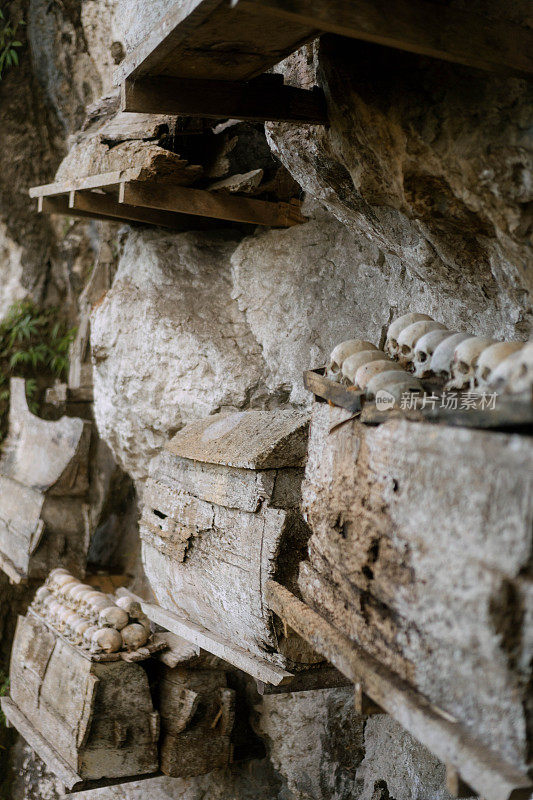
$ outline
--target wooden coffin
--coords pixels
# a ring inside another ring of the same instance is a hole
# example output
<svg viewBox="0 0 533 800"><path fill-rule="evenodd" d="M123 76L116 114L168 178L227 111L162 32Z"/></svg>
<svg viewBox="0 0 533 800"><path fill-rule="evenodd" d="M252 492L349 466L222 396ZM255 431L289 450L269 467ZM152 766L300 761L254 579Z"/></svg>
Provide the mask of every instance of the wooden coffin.
<svg viewBox="0 0 533 800"><path fill-rule="evenodd" d="M144 494L141 530L144 569L161 609L159 619L154 608L151 612L159 623L267 683L281 683L293 671L320 659L282 626L276 627L264 599L266 581L272 577L295 590L299 561L304 557L309 531L299 512L300 492L307 439L308 417L300 412L283 410L274 412L254 411L214 416L188 426L175 436L156 460Z"/></svg>
<svg viewBox="0 0 533 800"><path fill-rule="evenodd" d="M0 460L0 566L13 582L45 577L52 567L61 565L83 574L89 539L87 511L88 473L88 460L91 432L90 423L78 418L64 417L56 422L45 421L30 413L26 400L24 379L11 379L10 419L9 431Z"/></svg>
<svg viewBox="0 0 533 800"><path fill-rule="evenodd" d="M8 719L70 790L89 787L92 781L101 786L109 782L120 783L119 779L158 773L158 715L153 707L147 675L142 666L119 659L112 661L97 661L86 651L66 641L32 613L19 618L12 654L10 676L10 699L2 705Z"/></svg>
<svg viewBox="0 0 533 800"><path fill-rule="evenodd" d="M529 436L462 429L404 421L393 421L371 428L351 419L350 412L315 402L310 437L309 458L302 500L313 533L309 541L309 558L300 565L299 587L305 603L331 626L330 656L341 650L333 642L350 642L376 665L375 675L383 668L424 699L430 716L437 708L446 725L461 726L464 745L472 743L499 768L499 774L526 775L532 763L533 584L531 578L533 499L533 445ZM419 711L405 718L396 688L392 711L424 742L429 729ZM496 791L496 781L480 790L484 771L478 764L469 771L468 782L488 797ZM447 745L446 736L434 747L441 758L461 750ZM307 637L317 645L311 631Z"/></svg>
<svg viewBox="0 0 533 800"><path fill-rule="evenodd" d="M158 671L156 696L161 718L161 741L160 752L162 773L172 777L189 777L205 774L213 770L226 767L230 762L232 753L231 736L233 729L235 692L227 687L226 673L221 670L181 666L171 669L161 664Z"/></svg>

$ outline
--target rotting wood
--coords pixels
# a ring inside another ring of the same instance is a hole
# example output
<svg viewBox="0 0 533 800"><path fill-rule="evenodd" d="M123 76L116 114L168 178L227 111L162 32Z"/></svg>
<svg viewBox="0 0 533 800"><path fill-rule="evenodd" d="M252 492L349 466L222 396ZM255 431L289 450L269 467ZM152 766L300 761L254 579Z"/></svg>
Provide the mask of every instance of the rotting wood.
<svg viewBox="0 0 533 800"><path fill-rule="evenodd" d="M116 86L127 78L138 78L153 74L186 78L241 81L257 77L318 34L315 28L288 21L283 25L272 25L262 17L258 17L254 9L233 8L224 0L186 0L172 9L122 63L114 73Z"/></svg>
<svg viewBox="0 0 533 800"><path fill-rule="evenodd" d="M282 75L267 75L248 82L237 82L218 80L206 80L161 76L127 80L121 87L122 111L152 114L172 114L211 118L259 121L293 122L309 124L327 124L327 112L324 94L321 89L306 90L284 85Z"/></svg>
<svg viewBox="0 0 533 800"><path fill-rule="evenodd" d="M258 692L261 696L266 695L291 693L331 688L345 687L351 685L351 681L336 669L328 664L325 665L321 664L319 666L297 673L291 678L289 682L274 686L258 680L257 685Z"/></svg>
<svg viewBox="0 0 533 800"><path fill-rule="evenodd" d="M404 50L490 71L527 76L533 72L533 30L505 19L494 19L479 13L423 0L317 0L237 0L236 9L256 13L259 18L270 21L269 29L275 26L272 15L282 23L299 25Z"/></svg>
<svg viewBox="0 0 533 800"><path fill-rule="evenodd" d="M187 640L258 679L266 683L278 685L291 679L293 674L278 667L268 661L263 660L247 651L228 643L214 633L194 624L172 612L145 601L142 601L142 608L148 617L178 636Z"/></svg>
<svg viewBox="0 0 533 800"><path fill-rule="evenodd" d="M173 614L172 631L188 639L193 635L187 625L205 638L191 640L258 678L276 684L287 674L312 668L320 659L296 634L275 624L264 603L264 584L270 575L295 589L300 560L305 556L309 530L299 511L308 426L306 413L278 410L274 412L251 411L213 416L189 425L176 434L153 463L144 494L140 529L145 573L160 606ZM279 670L266 679L260 673L269 664Z"/></svg>
<svg viewBox="0 0 533 800"><path fill-rule="evenodd" d="M267 583L270 608L353 682L361 685L368 696L441 760L454 765L461 778L486 800L528 800L533 789L533 782L488 749L472 739L471 735L452 717L429 702L409 685L337 630L316 612L276 582Z"/></svg>
<svg viewBox="0 0 533 800"><path fill-rule="evenodd" d="M89 487L88 462L91 433L91 424L79 418L65 417L56 422L45 421L30 413L27 403L24 379L11 379L9 431L0 460L0 567L4 568L10 579L17 583L29 578L44 578L52 566L63 565L83 573L88 546L88 495Z"/></svg>
<svg viewBox="0 0 533 800"><path fill-rule="evenodd" d="M145 183L129 183L123 182L120 187L119 202L129 205L185 214L189 214L236 222L273 227L290 227L307 221L300 211L301 204L296 201L290 203L276 202L219 194L200 189L176 187L170 187L166 185Z"/></svg>

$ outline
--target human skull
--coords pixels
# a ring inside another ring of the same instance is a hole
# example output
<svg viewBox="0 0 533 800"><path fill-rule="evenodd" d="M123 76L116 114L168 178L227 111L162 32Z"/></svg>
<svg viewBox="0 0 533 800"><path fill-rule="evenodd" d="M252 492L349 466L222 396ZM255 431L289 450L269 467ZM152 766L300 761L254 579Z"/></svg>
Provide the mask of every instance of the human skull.
<svg viewBox="0 0 533 800"><path fill-rule="evenodd" d="M61 633L65 632L68 618L73 612L66 606L62 606L60 610L56 613L56 627Z"/></svg>
<svg viewBox="0 0 533 800"><path fill-rule="evenodd" d="M143 615L137 618L136 620L136 624L139 624L143 626L148 633L148 635L151 635L151 623L147 616L143 614Z"/></svg>
<svg viewBox="0 0 533 800"><path fill-rule="evenodd" d="M132 597L126 595L126 596L121 597L116 600L116 606L124 610L128 614L130 618L137 619L143 616L142 608L139 602Z"/></svg>
<svg viewBox="0 0 533 800"><path fill-rule="evenodd" d="M445 326L437 322L429 320L422 320L413 323L402 330L397 339L398 345L397 354L398 362L404 366L410 366L414 358L415 347L420 338L431 331L440 330L445 330Z"/></svg>
<svg viewBox="0 0 533 800"><path fill-rule="evenodd" d="M472 337L466 333L457 333L444 340L435 348L430 364L429 374L441 378L447 379L450 377L451 365L456 347L463 341Z"/></svg>
<svg viewBox="0 0 533 800"><path fill-rule="evenodd" d="M54 584L58 593L64 595L67 588L70 584L77 584L78 580L71 575L60 575L54 579Z"/></svg>
<svg viewBox="0 0 533 800"><path fill-rule="evenodd" d="M130 651L134 651L145 645L149 639L149 634L143 625L136 623L130 624L123 628L121 632L123 646Z"/></svg>
<svg viewBox="0 0 533 800"><path fill-rule="evenodd" d="M53 597L47 586L41 586L37 591L35 596L33 605L38 608L42 607L47 598Z"/></svg>
<svg viewBox="0 0 533 800"><path fill-rule="evenodd" d="M343 342L336 346L331 353L326 370L326 377L335 382L339 382L342 375L342 367L345 359L354 354L359 352L378 349L371 342L352 339Z"/></svg>
<svg viewBox="0 0 533 800"><path fill-rule="evenodd" d="M431 359L436 348L439 344L455 334L455 332L451 332L445 329L437 329L424 334L416 343L412 364L413 366L413 373L416 377L421 378L428 376L430 372Z"/></svg>
<svg viewBox="0 0 533 800"><path fill-rule="evenodd" d="M64 608L62 604L55 599L48 607L48 618L53 625L55 626L60 624L60 615Z"/></svg>
<svg viewBox="0 0 533 800"><path fill-rule="evenodd" d="M447 388L461 389L467 386L473 387L476 365L481 352L494 343L494 340L486 337L469 337L458 344L454 352L450 368L451 378L447 384Z"/></svg>
<svg viewBox="0 0 533 800"><path fill-rule="evenodd" d="M390 361L374 361L363 365L356 371L354 385L362 391L365 391L367 385L371 378L380 373L395 370L405 372L398 363Z"/></svg>
<svg viewBox="0 0 533 800"><path fill-rule="evenodd" d="M109 627L97 629L93 634L91 640L91 653L115 653L120 651L122 647L122 637L119 631Z"/></svg>
<svg viewBox="0 0 533 800"><path fill-rule="evenodd" d="M366 350L352 355L345 359L342 368L342 373L344 381L353 386L355 379L355 374L361 365L375 361L383 360L392 363L390 359L383 351L375 350Z"/></svg>
<svg viewBox="0 0 533 800"><path fill-rule="evenodd" d="M80 603L79 599L82 594L91 589L86 585L79 582L68 586L65 594L66 600L70 603L71 607L75 608L79 607Z"/></svg>
<svg viewBox="0 0 533 800"><path fill-rule="evenodd" d="M502 391L512 394L518 394L527 393L529 399L533 400L532 394L533 384L533 340L524 345L522 349L509 356L496 367L489 379L489 386L496 391Z"/></svg>
<svg viewBox="0 0 533 800"><path fill-rule="evenodd" d="M74 631L74 637L77 644L81 645L83 642L83 638L84 634L91 626L89 622L80 618L80 622L75 626Z"/></svg>
<svg viewBox="0 0 533 800"><path fill-rule="evenodd" d="M393 358L397 357L398 353L398 338L404 329L416 322L425 320L432 321L432 317L428 315L414 312L402 316L393 321L390 325L388 329L385 347L385 352Z"/></svg>
<svg viewBox="0 0 533 800"><path fill-rule="evenodd" d="M376 392L381 390L390 391L390 387L397 384L403 384L412 388L413 391L422 390L422 385L418 379L401 370L392 370L379 373L369 380L367 384L365 393L367 398L370 399L375 398ZM408 389L403 390L408 392Z"/></svg>
<svg viewBox="0 0 533 800"><path fill-rule="evenodd" d="M74 612L70 611L68 615L65 620L64 627L64 632L67 636L72 637L74 636L76 626L82 621L80 616Z"/></svg>
<svg viewBox="0 0 533 800"><path fill-rule="evenodd" d="M477 386L486 386L494 369L509 356L518 351L522 350L524 346L524 342L502 342L493 344L482 351L478 359L475 374L475 381Z"/></svg>
<svg viewBox="0 0 533 800"><path fill-rule="evenodd" d="M115 605L102 609L99 617L99 626L103 628L108 627L113 628L119 631L128 625L129 621L129 615L125 610Z"/></svg>
<svg viewBox="0 0 533 800"><path fill-rule="evenodd" d="M93 636L99 629L97 625L89 625L85 630L83 634L83 646L88 650L91 646Z"/></svg>

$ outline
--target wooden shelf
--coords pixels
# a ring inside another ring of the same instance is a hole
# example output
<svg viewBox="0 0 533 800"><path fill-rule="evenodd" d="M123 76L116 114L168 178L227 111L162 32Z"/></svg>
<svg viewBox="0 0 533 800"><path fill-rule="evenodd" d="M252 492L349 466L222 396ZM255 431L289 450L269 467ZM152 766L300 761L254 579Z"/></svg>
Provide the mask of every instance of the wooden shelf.
<svg viewBox="0 0 533 800"><path fill-rule="evenodd" d="M121 64L115 75L116 84L122 87L122 111L208 117L323 124L327 122L325 100L321 90L308 91L283 85L282 76L262 74L306 43L326 32L375 43L480 69L521 76L533 74L533 33L530 29L505 20L494 20L482 15L423 0L232 0L187 0L167 14L148 36Z"/></svg>
<svg viewBox="0 0 533 800"><path fill-rule="evenodd" d="M75 180L30 188L30 197L38 199L38 212L109 221L136 222L178 230L184 230L198 227L198 217L207 220L216 220L274 227L289 227L306 221L300 210L301 204L296 200L289 203L268 201L184 186L178 174L173 178L141 180L142 174L137 168L123 171L103 174Z"/></svg>
<svg viewBox="0 0 533 800"><path fill-rule="evenodd" d="M278 583L268 581L268 607L356 685L358 694L363 692L441 760L448 765L448 784L460 794L466 785L486 800L528 800L533 789L533 781L479 742L453 717L431 703L411 686L338 630L319 614Z"/></svg>

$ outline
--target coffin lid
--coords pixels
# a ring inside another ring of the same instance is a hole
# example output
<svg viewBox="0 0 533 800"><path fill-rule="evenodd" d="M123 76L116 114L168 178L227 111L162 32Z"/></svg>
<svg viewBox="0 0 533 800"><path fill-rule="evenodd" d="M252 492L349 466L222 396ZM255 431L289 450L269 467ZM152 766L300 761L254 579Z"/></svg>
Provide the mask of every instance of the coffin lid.
<svg viewBox="0 0 533 800"><path fill-rule="evenodd" d="M0 460L0 474L32 489L45 492L57 483L76 454L85 430L83 419L64 417L56 422L46 421L32 414L28 408L25 391L25 383L23 379L16 378L11 380L10 419L8 436L4 445L2 458Z"/></svg>
<svg viewBox="0 0 533 800"><path fill-rule="evenodd" d="M177 456L200 462L246 469L269 469L303 466L306 457L309 414L291 409L270 412L253 410L226 414L217 414L187 425L166 445L166 449Z"/></svg>

